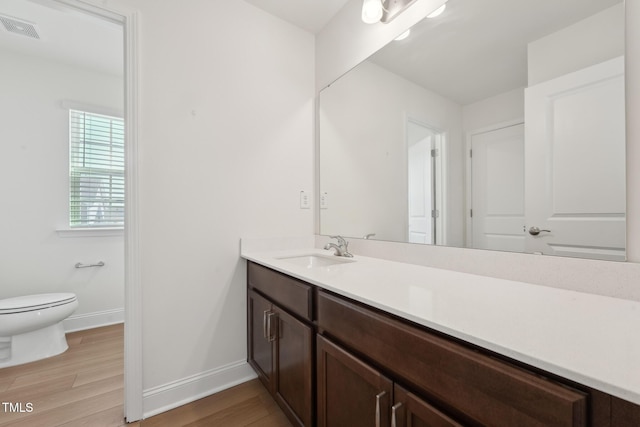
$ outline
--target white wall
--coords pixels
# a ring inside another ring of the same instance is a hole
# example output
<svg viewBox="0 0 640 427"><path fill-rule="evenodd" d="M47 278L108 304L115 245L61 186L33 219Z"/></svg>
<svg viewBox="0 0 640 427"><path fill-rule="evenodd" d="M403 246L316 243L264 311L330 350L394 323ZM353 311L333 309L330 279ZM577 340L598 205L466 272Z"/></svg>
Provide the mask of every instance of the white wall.
<svg viewBox="0 0 640 427"><path fill-rule="evenodd" d="M313 209L299 209L299 191L313 191L314 36L241 1L193 0L178 2L159 2L155 0L116 0L109 2L115 9L136 10L139 16L139 162L139 241L141 262L144 412L148 415L244 379L252 372L246 366L246 264L239 256L239 237L308 234L313 230Z"/></svg>
<svg viewBox="0 0 640 427"><path fill-rule="evenodd" d="M501 94L464 106L463 111L463 115L465 135L469 132L484 129L491 126L519 120L524 120L524 88L520 88Z"/></svg>
<svg viewBox="0 0 640 427"><path fill-rule="evenodd" d="M72 327L89 326L93 323L114 321L113 315L121 319L124 305L124 243L122 235L110 237L60 237L55 229L68 227L68 166L69 149L68 128L68 110L61 108L61 101L66 100L123 111L123 78L104 74L3 50L0 54L0 115L2 126L2 142L0 146L0 191L3 201L0 213L2 228L0 251L0 298L37 293L62 292L75 292L79 299L79 306L74 317L92 314L98 316L87 324L75 322ZM88 263L103 260L106 267L90 269L74 269L76 262Z"/></svg>
<svg viewBox="0 0 640 427"><path fill-rule="evenodd" d="M620 3L575 24L533 42L528 45L528 84L531 86L610 59L624 55L625 42L624 3Z"/></svg>
<svg viewBox="0 0 640 427"><path fill-rule="evenodd" d="M321 93L319 112L323 142L320 158L321 165L327 166L321 172L321 190L328 193L328 208L320 210L322 233L363 236L375 232L377 240L406 241L407 225L407 167L406 124L408 119L416 120L446 133L450 160L447 177L449 186L458 187L462 186L462 110L459 105L390 72L369 61L365 61ZM462 215L453 215L448 225L450 244L462 245ZM450 212L462 212L462 192L458 191L460 197L448 199Z"/></svg>

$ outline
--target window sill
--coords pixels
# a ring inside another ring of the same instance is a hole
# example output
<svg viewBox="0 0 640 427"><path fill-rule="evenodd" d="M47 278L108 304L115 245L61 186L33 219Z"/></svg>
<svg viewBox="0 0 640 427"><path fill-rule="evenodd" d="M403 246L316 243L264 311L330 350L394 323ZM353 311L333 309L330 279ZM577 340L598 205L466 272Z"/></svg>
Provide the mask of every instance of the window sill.
<svg viewBox="0 0 640 427"><path fill-rule="evenodd" d="M110 228L73 228L57 229L56 232L60 238L76 237L101 237L124 236L124 228L108 227Z"/></svg>

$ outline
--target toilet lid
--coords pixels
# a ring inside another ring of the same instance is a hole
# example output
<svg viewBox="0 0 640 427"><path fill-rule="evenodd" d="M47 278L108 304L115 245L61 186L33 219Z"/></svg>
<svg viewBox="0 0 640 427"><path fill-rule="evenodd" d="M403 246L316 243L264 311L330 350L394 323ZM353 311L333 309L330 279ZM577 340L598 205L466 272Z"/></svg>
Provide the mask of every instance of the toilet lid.
<svg viewBox="0 0 640 427"><path fill-rule="evenodd" d="M76 295L72 293L52 293L48 294L42 294L23 296L4 299L0 300L0 314L6 314L19 312L30 311L52 307L70 303L76 300Z"/></svg>

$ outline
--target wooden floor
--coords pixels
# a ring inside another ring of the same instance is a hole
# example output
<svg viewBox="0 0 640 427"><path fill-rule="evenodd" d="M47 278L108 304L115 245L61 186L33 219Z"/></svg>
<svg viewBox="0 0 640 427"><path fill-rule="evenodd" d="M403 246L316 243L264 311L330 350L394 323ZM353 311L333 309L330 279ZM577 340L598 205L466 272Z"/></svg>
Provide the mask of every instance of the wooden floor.
<svg viewBox="0 0 640 427"><path fill-rule="evenodd" d="M17 412L5 411L5 404L0 405L0 426L31 427L118 427L122 426L141 427L166 426L172 427L189 426L242 426L287 427L291 425L261 384L254 380L140 422L125 424L123 417L123 325L115 325L67 334L69 349L61 355L44 360L14 367L0 369L0 402L22 403L22 410L27 411L29 403L33 408L32 412Z"/></svg>
<svg viewBox="0 0 640 427"><path fill-rule="evenodd" d="M289 421L259 381L256 379L192 403L144 420L138 424L142 427L176 426L185 427L218 427L236 426L267 427L291 427Z"/></svg>

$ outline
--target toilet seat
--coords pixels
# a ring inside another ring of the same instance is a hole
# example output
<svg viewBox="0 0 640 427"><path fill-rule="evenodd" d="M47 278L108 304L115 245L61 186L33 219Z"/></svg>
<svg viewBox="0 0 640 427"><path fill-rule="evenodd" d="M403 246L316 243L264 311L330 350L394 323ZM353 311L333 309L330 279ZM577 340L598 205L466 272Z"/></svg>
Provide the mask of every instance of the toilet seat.
<svg viewBox="0 0 640 427"><path fill-rule="evenodd" d="M7 314L12 314L40 310L67 304L74 302L77 298L75 294L71 293L52 293L48 294L42 294L23 296L4 299L0 300L0 315Z"/></svg>

